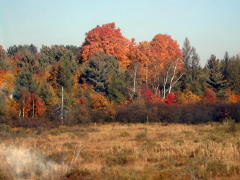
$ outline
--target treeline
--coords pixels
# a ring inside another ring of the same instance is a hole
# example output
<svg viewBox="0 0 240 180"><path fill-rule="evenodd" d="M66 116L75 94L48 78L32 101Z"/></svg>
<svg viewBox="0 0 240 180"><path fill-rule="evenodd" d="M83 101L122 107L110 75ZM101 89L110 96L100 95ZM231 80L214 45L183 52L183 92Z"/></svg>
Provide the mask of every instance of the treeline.
<svg viewBox="0 0 240 180"><path fill-rule="evenodd" d="M150 42L146 41L137 43L134 39L129 40L123 36L120 30L112 23L95 27L86 34L85 41L80 47L72 46L55 45L50 47L43 45L39 51L35 45L14 45L5 50L0 46L0 117L2 122L28 125L37 122L55 122L67 124L76 123L106 121L135 122L158 122L162 121L192 123L211 121L219 121L224 118L229 117L239 121L240 84L240 56L230 57L226 51L224 58L219 59L212 54L204 67L200 67L198 54L187 38L180 50L179 44L168 35L158 33Z"/></svg>

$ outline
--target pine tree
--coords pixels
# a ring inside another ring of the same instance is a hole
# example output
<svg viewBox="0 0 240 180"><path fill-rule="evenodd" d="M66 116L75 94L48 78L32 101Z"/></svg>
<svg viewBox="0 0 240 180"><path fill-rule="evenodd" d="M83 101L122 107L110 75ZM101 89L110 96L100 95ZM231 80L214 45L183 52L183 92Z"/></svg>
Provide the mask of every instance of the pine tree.
<svg viewBox="0 0 240 180"><path fill-rule="evenodd" d="M120 70L119 68L119 64L116 58L112 56L109 56L103 53L99 53L94 56L91 56L89 60L85 65L85 66L82 71L82 73L80 79L80 83L84 83L85 82L89 84L93 85L95 91L99 92L103 92L109 99L115 101L115 102L119 102L124 100L127 94L127 86L125 73Z"/></svg>
<svg viewBox="0 0 240 180"><path fill-rule="evenodd" d="M183 54L183 59L186 72L183 76L181 80L181 89L184 90L189 90L195 94L199 95L203 95L203 89L205 78L204 73L202 69L199 64L200 59L197 53L195 48L191 46L190 41L186 38L184 42L182 50Z"/></svg>
<svg viewBox="0 0 240 180"><path fill-rule="evenodd" d="M227 82L224 77L224 76L221 71L221 65L219 60L215 58L217 57L213 55L211 55L210 59L208 61L207 67L209 71L209 79L207 81L208 85L214 90L217 96L221 99L225 98L224 97L224 90L225 90L227 86Z"/></svg>

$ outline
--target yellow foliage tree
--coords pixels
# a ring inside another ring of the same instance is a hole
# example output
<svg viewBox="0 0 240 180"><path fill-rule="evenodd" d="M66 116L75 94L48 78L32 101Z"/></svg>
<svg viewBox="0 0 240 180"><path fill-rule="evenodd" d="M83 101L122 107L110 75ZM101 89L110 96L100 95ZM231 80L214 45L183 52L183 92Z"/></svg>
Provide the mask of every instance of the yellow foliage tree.
<svg viewBox="0 0 240 180"><path fill-rule="evenodd" d="M103 111L112 116L113 114L114 116L115 112L111 103L111 101L110 103L102 93L98 93L94 92L95 93L91 93L90 98L91 96L91 102L90 107L94 110L99 111Z"/></svg>
<svg viewBox="0 0 240 180"><path fill-rule="evenodd" d="M183 104L193 104L197 103L201 101L201 97L200 97L196 95L190 91L185 91L183 92L182 92L177 95L177 99L178 103Z"/></svg>

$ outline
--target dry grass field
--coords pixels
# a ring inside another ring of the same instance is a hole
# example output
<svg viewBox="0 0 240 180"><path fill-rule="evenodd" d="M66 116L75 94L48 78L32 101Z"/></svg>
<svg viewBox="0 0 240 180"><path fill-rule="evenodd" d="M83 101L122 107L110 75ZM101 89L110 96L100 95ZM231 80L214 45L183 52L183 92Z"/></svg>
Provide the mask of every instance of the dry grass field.
<svg viewBox="0 0 240 180"><path fill-rule="evenodd" d="M95 124L69 127L63 126L53 129L34 129L12 128L5 126L1 126L0 137L0 180L12 180L16 179L27 180L52 180L56 179L65 180L150 180L172 179L174 180L221 179L240 179L240 126L237 124L215 124L193 125L171 124L121 124L114 123L110 124Z"/></svg>

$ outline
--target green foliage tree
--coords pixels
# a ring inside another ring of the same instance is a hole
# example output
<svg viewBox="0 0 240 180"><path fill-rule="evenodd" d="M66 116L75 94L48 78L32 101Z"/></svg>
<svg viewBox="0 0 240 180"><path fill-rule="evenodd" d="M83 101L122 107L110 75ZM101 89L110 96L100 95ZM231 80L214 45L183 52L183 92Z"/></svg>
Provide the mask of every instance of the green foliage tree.
<svg viewBox="0 0 240 180"><path fill-rule="evenodd" d="M76 64L72 61L66 57L64 56L61 60L59 66L59 70L58 74L57 81L59 84L59 85L64 87L66 91L70 93L72 89L74 83L73 80L73 76L76 70Z"/></svg>
<svg viewBox="0 0 240 180"><path fill-rule="evenodd" d="M19 98L22 90L24 89L25 90L29 91L29 92L38 94L39 90L39 87L37 83L33 78L31 73L27 71L24 71L20 74L19 75L16 80L15 91L16 98Z"/></svg>
<svg viewBox="0 0 240 180"><path fill-rule="evenodd" d="M211 55L210 59L208 61L207 67L209 71L209 79L207 81L208 85L213 89L218 97L222 99L223 97L224 99L224 90L225 90L227 86L227 82L224 78L224 76L221 71L221 64L219 60L217 59L215 55Z"/></svg>
<svg viewBox="0 0 240 180"><path fill-rule="evenodd" d="M224 81L225 79L227 82L227 86L236 93L239 94L240 92L240 75L239 77L240 71L240 60L239 56L230 57L228 53L229 52L226 52L222 61L221 62L221 71L224 77Z"/></svg>
<svg viewBox="0 0 240 180"><path fill-rule="evenodd" d="M84 83L85 82L90 84L93 85L95 91L99 92L103 92L109 99L115 101L115 102L119 102L125 99L127 91L127 85L125 73L119 69L119 65L117 60L115 57L109 56L103 53L99 53L95 55L90 57L89 61L85 64L80 77L80 83Z"/></svg>
<svg viewBox="0 0 240 180"><path fill-rule="evenodd" d="M70 61L77 61L77 59L74 53L77 54L75 46L63 46L55 45L50 47L46 46L42 46L41 50L40 51L40 62L41 66L45 68L58 62L64 57L65 59L67 56Z"/></svg>
<svg viewBox="0 0 240 180"><path fill-rule="evenodd" d="M7 55L4 49L0 46L0 69L4 70L8 70L10 66L10 64L6 61Z"/></svg>
<svg viewBox="0 0 240 180"><path fill-rule="evenodd" d="M18 54L29 54L36 55L38 53L37 48L35 45L31 44L32 45L18 45L18 46L16 45L10 46L7 51L7 54L10 56L14 56Z"/></svg>
<svg viewBox="0 0 240 180"><path fill-rule="evenodd" d="M207 77L202 69L199 64L200 59L197 53L195 48L191 46L190 42L186 37L182 50L183 54L183 58L184 64L186 71L182 78L181 79L180 88L183 90L189 90L195 94L199 95L203 95L204 91L204 82L205 82Z"/></svg>

